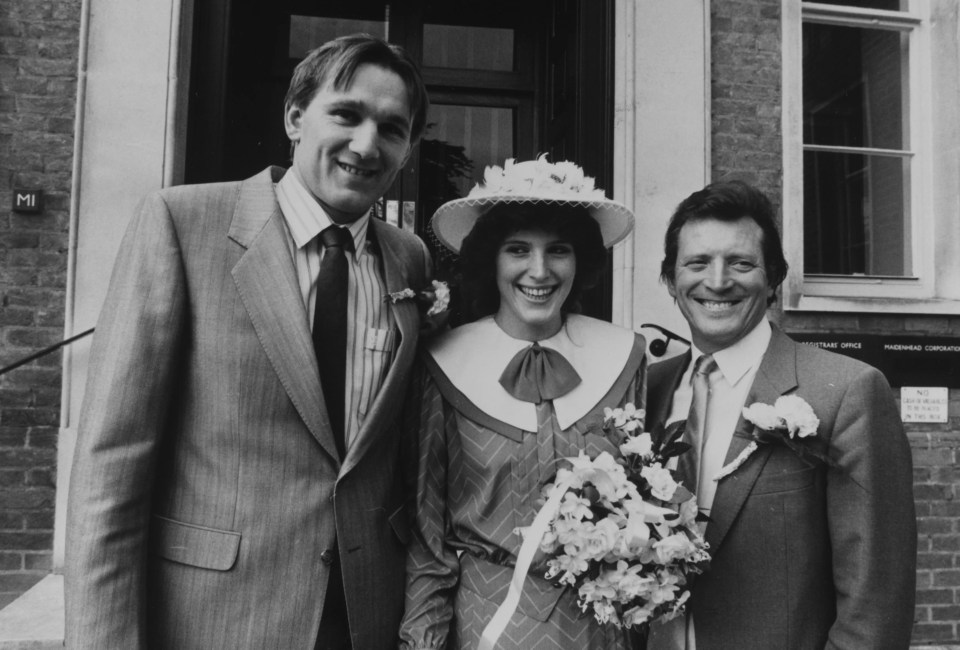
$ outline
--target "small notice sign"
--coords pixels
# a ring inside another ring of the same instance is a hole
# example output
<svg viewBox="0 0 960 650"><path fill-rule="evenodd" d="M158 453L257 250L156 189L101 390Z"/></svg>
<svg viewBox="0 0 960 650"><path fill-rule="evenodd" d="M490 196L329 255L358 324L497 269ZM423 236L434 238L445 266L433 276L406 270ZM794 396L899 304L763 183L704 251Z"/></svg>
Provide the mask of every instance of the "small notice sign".
<svg viewBox="0 0 960 650"><path fill-rule="evenodd" d="M42 190L34 189L14 189L13 196L13 204L12 208L14 212L23 213L38 213L43 211L43 194Z"/></svg>
<svg viewBox="0 0 960 650"><path fill-rule="evenodd" d="M928 423L948 423L948 387L901 387L901 418L903 422Z"/></svg>

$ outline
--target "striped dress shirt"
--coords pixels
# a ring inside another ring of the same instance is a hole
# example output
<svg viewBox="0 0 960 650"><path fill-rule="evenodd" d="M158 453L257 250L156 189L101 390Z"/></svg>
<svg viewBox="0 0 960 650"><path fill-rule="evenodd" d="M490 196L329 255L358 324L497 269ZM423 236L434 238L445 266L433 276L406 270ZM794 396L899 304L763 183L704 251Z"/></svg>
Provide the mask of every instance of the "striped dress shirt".
<svg viewBox="0 0 960 650"><path fill-rule="evenodd" d="M345 441L348 449L355 438L384 380L392 362L397 337L393 315L385 299L388 294L380 256L367 237L370 212L348 226L355 245L355 253L346 252L349 267L348 286L348 308L347 339L345 402ZM318 237L319 233L333 222L291 168L276 185L276 194L286 225L290 247L307 316L312 330L316 299L316 284L324 249Z"/></svg>

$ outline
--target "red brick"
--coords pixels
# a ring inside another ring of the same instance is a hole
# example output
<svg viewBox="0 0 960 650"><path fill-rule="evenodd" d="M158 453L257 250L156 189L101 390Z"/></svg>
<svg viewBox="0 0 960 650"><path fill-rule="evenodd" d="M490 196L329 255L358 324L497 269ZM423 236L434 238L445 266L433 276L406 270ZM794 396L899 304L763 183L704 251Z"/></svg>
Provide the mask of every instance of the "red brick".
<svg viewBox="0 0 960 650"><path fill-rule="evenodd" d="M37 550L39 551L52 549L52 545L53 533L52 532L0 532L0 548L5 549Z"/></svg>
<svg viewBox="0 0 960 650"><path fill-rule="evenodd" d="M9 469L21 469L25 470L45 466L49 466L55 462L56 455L53 450L41 449L39 450L26 448L13 450L7 449L0 449L0 468Z"/></svg>
<svg viewBox="0 0 960 650"><path fill-rule="evenodd" d="M25 512L23 516L24 522L24 526L27 530L34 531L52 531L54 528L54 511L50 509L29 512Z"/></svg>
<svg viewBox="0 0 960 650"><path fill-rule="evenodd" d="M0 571L20 571L23 567L23 557L21 553L0 552Z"/></svg>
<svg viewBox="0 0 960 650"><path fill-rule="evenodd" d="M940 623L918 623L914 626L912 638L912 644L921 644L925 642L950 641L955 639L954 632L954 626L950 624Z"/></svg>
<svg viewBox="0 0 960 650"><path fill-rule="evenodd" d="M13 512L0 512L0 530L15 531L24 529L24 518L21 513Z"/></svg>
<svg viewBox="0 0 960 650"><path fill-rule="evenodd" d="M960 586L960 570L938 570L933 572L933 585L937 587L956 587Z"/></svg>
<svg viewBox="0 0 960 650"><path fill-rule="evenodd" d="M21 470L0 469L0 488L6 488L26 485L25 484L25 472ZM0 468L4 468L1 464Z"/></svg>
<svg viewBox="0 0 960 650"><path fill-rule="evenodd" d="M52 467L50 468L31 470L27 472L26 481L27 485L33 487L41 487L56 488L56 469Z"/></svg>
<svg viewBox="0 0 960 650"><path fill-rule="evenodd" d="M953 589L925 589L923 590L918 590L916 596L916 602L918 605L925 604L953 604L955 596Z"/></svg>
<svg viewBox="0 0 960 650"><path fill-rule="evenodd" d="M19 427L2 427L0 430L0 448L9 449L17 449L26 448L28 436L26 429Z"/></svg>
<svg viewBox="0 0 960 650"><path fill-rule="evenodd" d="M954 532L956 528L954 519L942 518L923 518L918 521L918 532L921 534L945 534Z"/></svg>
<svg viewBox="0 0 960 650"><path fill-rule="evenodd" d="M26 487L22 489L0 489L0 510L32 510L44 508L52 508L55 503L55 491L48 487Z"/></svg>
<svg viewBox="0 0 960 650"><path fill-rule="evenodd" d="M960 519L960 501L949 501L945 502L934 502L930 504L930 514L935 516L946 517L951 517L956 519Z"/></svg>
<svg viewBox="0 0 960 650"><path fill-rule="evenodd" d="M917 567L921 569L945 569L954 568L955 555L947 553L919 553L917 559Z"/></svg>
<svg viewBox="0 0 960 650"><path fill-rule="evenodd" d="M936 535L930 537L931 545L931 550L938 551L947 551L960 552L960 535L956 535L944 536Z"/></svg>
<svg viewBox="0 0 960 650"><path fill-rule="evenodd" d="M952 496L953 490L951 485L937 484L930 484L926 485L914 485L914 496L915 500L920 501L928 500L933 501L942 501Z"/></svg>
<svg viewBox="0 0 960 650"><path fill-rule="evenodd" d="M931 614L932 621L952 621L960 619L960 604L947 607L934 607L930 608Z"/></svg>
<svg viewBox="0 0 960 650"><path fill-rule="evenodd" d="M24 568L28 571L50 571L52 568L52 553L26 553L24 556Z"/></svg>

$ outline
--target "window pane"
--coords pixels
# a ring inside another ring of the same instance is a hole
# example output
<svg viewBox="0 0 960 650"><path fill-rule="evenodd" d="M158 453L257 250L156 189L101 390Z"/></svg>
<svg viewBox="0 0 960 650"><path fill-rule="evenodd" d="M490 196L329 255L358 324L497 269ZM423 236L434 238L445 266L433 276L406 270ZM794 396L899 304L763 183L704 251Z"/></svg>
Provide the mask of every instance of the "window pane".
<svg viewBox="0 0 960 650"><path fill-rule="evenodd" d="M907 58L907 35L896 31L805 23L803 27L803 67L804 143L810 144L901 149L908 148L904 101L908 95Z"/></svg>
<svg viewBox="0 0 960 650"><path fill-rule="evenodd" d="M804 269L806 274L856 274L898 276L912 276L912 265L910 225L905 209L906 180L909 170L909 159L904 157L808 151L804 155Z"/></svg>
<svg viewBox="0 0 960 650"><path fill-rule="evenodd" d="M502 28L433 24L425 24L423 28L423 66L495 71L513 71L515 58L514 45L514 29Z"/></svg>
<svg viewBox="0 0 960 650"><path fill-rule="evenodd" d="M823 4L850 7L899 11L907 11L908 0L813 0L816 2Z"/></svg>
<svg viewBox="0 0 960 650"><path fill-rule="evenodd" d="M503 164L504 160L515 156L514 127L515 111L511 108L432 104L429 110L425 135L419 144L420 160L419 194L424 218L428 220L439 206L447 201L465 196L482 177L486 166ZM431 230L426 228L425 234L439 270L450 270L453 264L453 254L440 244Z"/></svg>
<svg viewBox="0 0 960 650"><path fill-rule="evenodd" d="M309 51L328 41L340 36L355 33L366 33L385 38L387 34L387 22L380 20L366 20L311 16L297 15L290 15L290 32L288 56L293 59L303 59Z"/></svg>
<svg viewBox="0 0 960 650"><path fill-rule="evenodd" d="M432 104L428 115L426 132L420 145L422 166L421 174L424 181L434 176L434 187L422 188L421 195L445 201L466 195L476 182L482 179L485 167L489 165L502 165L504 160L514 155L514 111L510 108Z"/></svg>

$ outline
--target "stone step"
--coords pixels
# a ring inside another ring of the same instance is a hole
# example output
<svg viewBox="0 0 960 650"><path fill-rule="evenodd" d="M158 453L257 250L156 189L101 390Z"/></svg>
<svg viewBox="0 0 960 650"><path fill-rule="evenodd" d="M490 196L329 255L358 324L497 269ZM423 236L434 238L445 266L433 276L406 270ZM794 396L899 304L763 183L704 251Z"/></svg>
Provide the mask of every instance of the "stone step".
<svg viewBox="0 0 960 650"><path fill-rule="evenodd" d="M41 580L19 598L0 611L0 650L46 650L51 649L62 650L64 643L64 616L63 575L51 574Z"/></svg>

